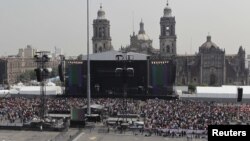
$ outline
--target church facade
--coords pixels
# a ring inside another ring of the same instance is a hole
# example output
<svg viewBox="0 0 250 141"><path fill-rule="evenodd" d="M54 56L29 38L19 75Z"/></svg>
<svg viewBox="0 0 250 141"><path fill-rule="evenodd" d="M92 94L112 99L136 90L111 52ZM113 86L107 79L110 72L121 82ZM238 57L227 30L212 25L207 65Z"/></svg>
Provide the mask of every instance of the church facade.
<svg viewBox="0 0 250 141"><path fill-rule="evenodd" d="M175 81L176 85L199 85L218 86L227 84L242 85L246 85L248 82L248 71L245 67L245 57L246 53L242 46L239 47L238 53L231 55L226 55L226 51L212 42L212 38L209 34L204 44L199 47L198 53L191 55L181 55L177 54L177 36L175 31L176 27L176 23L175 18L172 14L172 10L167 3L167 6L164 8L163 15L160 19L160 33L159 40L160 44L160 49L156 49L152 47L152 41L146 33L144 28L144 24L141 20L140 29L137 35L133 34L130 38L130 45L121 49L122 51L131 52L135 52L142 53L150 55L152 60L157 59L165 59L174 60L176 65L176 79ZM98 16L97 21L94 21L93 28L94 26L93 47L94 53L110 50L112 49L111 40L109 33L109 22L104 17L104 12L101 8L98 12ZM100 29L103 25L105 31L101 37L100 35Z"/></svg>
<svg viewBox="0 0 250 141"><path fill-rule="evenodd" d="M182 55L184 56L178 55L176 57L176 62L177 66L176 71L176 85L188 85L190 84L199 85L218 86L227 84L228 85L246 85L247 83L248 70L245 67L245 51L241 46L239 49L237 54L231 55L226 55L224 50L220 49L216 44L211 41L211 36L207 36L206 42L199 47L199 52L194 55Z"/></svg>

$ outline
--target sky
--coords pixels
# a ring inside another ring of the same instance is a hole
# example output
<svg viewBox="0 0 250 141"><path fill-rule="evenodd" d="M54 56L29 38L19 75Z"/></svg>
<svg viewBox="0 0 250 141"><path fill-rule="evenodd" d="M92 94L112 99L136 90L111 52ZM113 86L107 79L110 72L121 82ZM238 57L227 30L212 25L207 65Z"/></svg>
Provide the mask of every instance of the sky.
<svg viewBox="0 0 250 141"><path fill-rule="evenodd" d="M29 45L40 50L48 50L52 51L55 47L62 48L66 55L75 56L82 54L86 54L87 50L87 0L0 0L0 56L17 54L19 48L24 48ZM250 0L169 0L169 5L172 9L172 14L176 19L177 49L177 54L195 54L200 46L205 42L208 34L212 36L212 41L218 45L221 49L225 49L227 54L236 54L241 44L248 54L250 53ZM130 45L130 36L134 30L137 34L139 30L139 22L143 19L146 32L153 41L153 48L159 48L160 23L160 19L163 15L163 10L168 0L90 0L90 53L92 53L92 28L93 19L97 18L97 12L101 3L106 14L106 18L110 21L112 42L114 49L118 50L122 46Z"/></svg>

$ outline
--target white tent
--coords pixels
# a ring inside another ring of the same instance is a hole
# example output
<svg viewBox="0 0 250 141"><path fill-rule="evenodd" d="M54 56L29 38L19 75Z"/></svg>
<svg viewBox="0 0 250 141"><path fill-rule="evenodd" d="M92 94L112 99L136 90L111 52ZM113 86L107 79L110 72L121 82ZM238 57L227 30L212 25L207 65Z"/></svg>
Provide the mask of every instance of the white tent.
<svg viewBox="0 0 250 141"><path fill-rule="evenodd" d="M238 88L243 88L243 98L245 98L250 99L250 86L234 86L228 85L224 85L220 87L202 87L198 86L196 89L196 97L209 98L237 98L238 90Z"/></svg>

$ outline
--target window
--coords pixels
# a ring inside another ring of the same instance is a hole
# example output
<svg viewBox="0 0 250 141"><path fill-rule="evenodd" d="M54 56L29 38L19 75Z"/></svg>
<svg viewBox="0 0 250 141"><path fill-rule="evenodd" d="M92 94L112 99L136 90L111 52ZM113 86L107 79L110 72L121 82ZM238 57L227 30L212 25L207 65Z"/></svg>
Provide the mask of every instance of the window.
<svg viewBox="0 0 250 141"><path fill-rule="evenodd" d="M165 52L165 48L162 48L162 52Z"/></svg>
<svg viewBox="0 0 250 141"><path fill-rule="evenodd" d="M97 36L98 32L98 28L96 26L95 31L95 38Z"/></svg>
<svg viewBox="0 0 250 141"><path fill-rule="evenodd" d="M99 52L102 52L102 47L100 45L99 50Z"/></svg>
<svg viewBox="0 0 250 141"><path fill-rule="evenodd" d="M99 37L101 38L103 34L103 30L102 27L99 27Z"/></svg>
<svg viewBox="0 0 250 141"><path fill-rule="evenodd" d="M97 51L97 44L95 44L95 49L94 49L96 53Z"/></svg>
<svg viewBox="0 0 250 141"><path fill-rule="evenodd" d="M171 46L167 45L167 53L170 53L170 47Z"/></svg>

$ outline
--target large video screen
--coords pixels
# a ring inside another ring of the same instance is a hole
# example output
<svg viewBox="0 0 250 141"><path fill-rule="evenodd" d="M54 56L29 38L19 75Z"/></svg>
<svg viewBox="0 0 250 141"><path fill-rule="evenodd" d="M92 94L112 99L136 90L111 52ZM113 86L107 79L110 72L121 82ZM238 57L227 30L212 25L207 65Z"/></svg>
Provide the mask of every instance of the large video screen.
<svg viewBox="0 0 250 141"><path fill-rule="evenodd" d="M172 93L172 89L175 79L175 65L172 61L166 60L160 60L155 61L151 61L150 64L150 87L152 92L151 93L158 95L162 95L169 94L171 91Z"/></svg>
<svg viewBox="0 0 250 141"><path fill-rule="evenodd" d="M83 95L84 91L84 72L85 72L84 68L83 61L67 61L66 64L66 82L66 94L71 95Z"/></svg>

